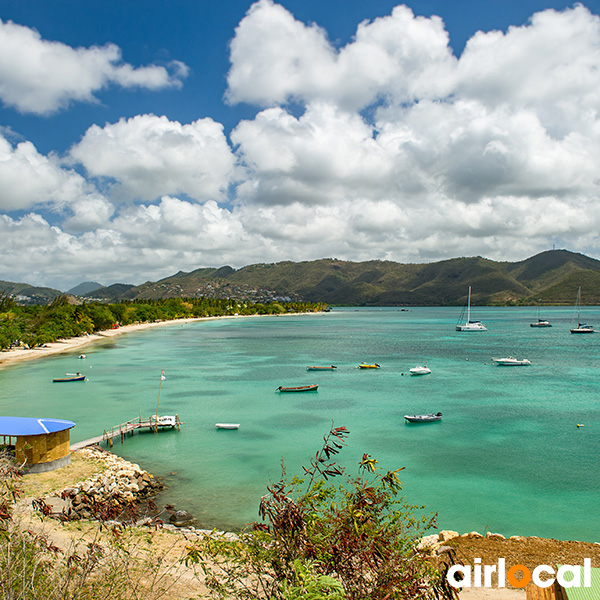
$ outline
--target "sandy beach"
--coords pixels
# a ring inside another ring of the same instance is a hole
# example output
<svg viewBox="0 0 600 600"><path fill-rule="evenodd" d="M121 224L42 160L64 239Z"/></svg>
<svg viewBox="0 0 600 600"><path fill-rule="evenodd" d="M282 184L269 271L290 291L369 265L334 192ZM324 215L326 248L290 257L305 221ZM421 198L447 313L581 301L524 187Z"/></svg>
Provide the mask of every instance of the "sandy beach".
<svg viewBox="0 0 600 600"><path fill-rule="evenodd" d="M208 318L188 319L182 319L178 320L136 324L124 326L115 329L107 330L92 334L61 340L32 349L20 348L13 348L9 350L4 350L0 352L0 368L17 363L22 361L40 358L60 353L78 350L92 343L108 338L142 330L154 327L177 323L181 324L187 322L199 320L207 320L214 317L206 317Z"/></svg>

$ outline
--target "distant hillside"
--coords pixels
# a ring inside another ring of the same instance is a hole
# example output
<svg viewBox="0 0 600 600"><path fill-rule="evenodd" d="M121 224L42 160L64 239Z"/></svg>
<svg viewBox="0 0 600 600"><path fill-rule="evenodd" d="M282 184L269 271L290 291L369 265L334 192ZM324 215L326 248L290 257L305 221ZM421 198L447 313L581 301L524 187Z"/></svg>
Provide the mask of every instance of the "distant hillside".
<svg viewBox="0 0 600 600"><path fill-rule="evenodd" d="M600 304L600 260L564 250L551 250L515 263L491 261L480 257L458 258L427 264L404 264L388 261L353 262L330 259L302 262L283 261L279 263L250 265L236 270L228 266L198 269L188 273L180 272L156 282L149 281L141 285L115 284L97 289L82 295L90 300L108 301L162 299L173 297L190 297L227 298L265 303L275 300L323 302L340 305L403 306L437 306L465 304L469 285L473 287L472 303L478 305L544 304L549 305L574 305L578 286L582 287L582 304ZM0 281L0 286L14 286L7 293L24 293L19 286L58 295L59 291Z"/></svg>
<svg viewBox="0 0 600 600"><path fill-rule="evenodd" d="M600 261L564 250L551 250L517 263L497 262L478 257L458 258L427 264L404 264L388 261L353 262L330 259L302 262L283 261L279 263L250 265L237 270L230 267L204 268L187 273L181 272L156 282L149 282L129 289L123 297L130 299L156 299L178 296L232 297L258 301L280 297L343 305L459 305L465 303L469 285L473 288L472 303L477 304L574 304L578 286L583 288L583 304L600 304Z"/></svg>
<svg viewBox="0 0 600 600"><path fill-rule="evenodd" d="M136 287L131 284L126 284L116 283L106 287L100 286L100 287L82 295L82 297L91 300L98 300L115 303L120 301L133 299L131 298L129 292Z"/></svg>
<svg viewBox="0 0 600 600"><path fill-rule="evenodd" d="M14 297L17 302L22 305L33 304L46 304L55 298L63 294L61 291L45 287L38 287L23 283L17 283L4 281L0 281L0 294L5 294Z"/></svg>
<svg viewBox="0 0 600 600"><path fill-rule="evenodd" d="M78 296L82 296L95 290L102 288L102 284L95 282L83 282L68 290L67 294Z"/></svg>

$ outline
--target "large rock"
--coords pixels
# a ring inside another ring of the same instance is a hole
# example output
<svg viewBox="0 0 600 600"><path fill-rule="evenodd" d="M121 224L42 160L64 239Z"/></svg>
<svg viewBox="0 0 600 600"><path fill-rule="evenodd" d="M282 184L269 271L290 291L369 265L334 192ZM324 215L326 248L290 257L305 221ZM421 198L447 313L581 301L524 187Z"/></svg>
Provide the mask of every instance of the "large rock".
<svg viewBox="0 0 600 600"><path fill-rule="evenodd" d="M169 523L178 527L186 527L193 524L196 520L188 511L184 510L176 510L169 518Z"/></svg>

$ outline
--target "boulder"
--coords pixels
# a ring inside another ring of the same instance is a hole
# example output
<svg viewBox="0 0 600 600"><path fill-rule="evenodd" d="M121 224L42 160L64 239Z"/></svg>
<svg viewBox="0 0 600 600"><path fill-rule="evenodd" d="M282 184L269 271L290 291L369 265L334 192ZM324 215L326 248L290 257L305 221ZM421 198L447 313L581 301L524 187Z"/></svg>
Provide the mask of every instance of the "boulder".
<svg viewBox="0 0 600 600"><path fill-rule="evenodd" d="M169 518L169 523L178 527L186 527L194 523L196 519L186 510L176 510Z"/></svg>
<svg viewBox="0 0 600 600"><path fill-rule="evenodd" d="M438 545L439 539L437 534L431 534L433 535L426 536L420 539L420 540L416 547L417 551L433 551Z"/></svg>
<svg viewBox="0 0 600 600"><path fill-rule="evenodd" d="M459 537L459 533L455 531L449 530L443 530L438 534L438 538L440 542L444 542L452 539L456 537Z"/></svg>
<svg viewBox="0 0 600 600"><path fill-rule="evenodd" d="M481 534L475 531L474 531L462 535L461 537L463 537L471 539L477 539L485 537Z"/></svg>

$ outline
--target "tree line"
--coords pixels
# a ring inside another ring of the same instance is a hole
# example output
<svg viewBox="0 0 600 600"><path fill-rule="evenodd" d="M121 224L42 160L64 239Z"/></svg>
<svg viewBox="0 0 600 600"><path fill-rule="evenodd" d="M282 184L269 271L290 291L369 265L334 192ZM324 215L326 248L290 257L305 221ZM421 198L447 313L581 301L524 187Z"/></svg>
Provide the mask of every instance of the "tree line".
<svg viewBox="0 0 600 600"><path fill-rule="evenodd" d="M172 298L161 300L144 300L126 301L110 304L95 302L72 304L66 296L58 296L49 305L20 306L9 295L0 295L0 349L7 349L18 346L33 348L62 339L80 336L125 325L188 318L242 315L264 315L283 314L293 312L317 312L325 309L326 305L322 303L304 302L282 302L274 301L266 304L243 302L231 299L193 298Z"/></svg>

